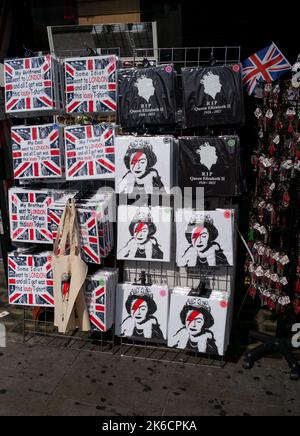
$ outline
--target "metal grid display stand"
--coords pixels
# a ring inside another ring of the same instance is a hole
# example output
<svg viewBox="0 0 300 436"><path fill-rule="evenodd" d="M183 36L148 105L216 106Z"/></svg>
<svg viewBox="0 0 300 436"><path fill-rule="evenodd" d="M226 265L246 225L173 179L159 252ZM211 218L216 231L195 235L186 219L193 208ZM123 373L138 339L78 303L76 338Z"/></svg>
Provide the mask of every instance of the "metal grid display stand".
<svg viewBox="0 0 300 436"><path fill-rule="evenodd" d="M210 268L196 268L188 272L176 267L175 263L171 263L167 265L160 263L154 265L148 261L144 267L138 262L132 262L131 266L129 262L125 269L124 273L125 281L134 283L139 280L141 274L145 272L147 277L151 277L151 283L159 285L168 285L170 289L177 286L182 287L188 287L194 290L199 284L199 280L202 276L212 289L223 289L230 292L231 288L230 267L220 268L217 272ZM195 366L199 365L201 366L224 367L225 361L223 357L211 356L194 352L188 352L181 350L169 348L164 344L151 343L151 341L138 341L133 339L121 338L119 350L120 354L125 357L132 357L138 359L145 359L173 363L177 363Z"/></svg>
<svg viewBox="0 0 300 436"><path fill-rule="evenodd" d="M150 277L153 284L167 284L169 288L181 286L194 288L199 282L200 277L204 277L212 289L223 289L234 294L235 268L229 267L218 269L214 268L196 269L189 271L177 268L174 262L168 265L161 263L155 263L127 262L124 271L124 280L133 283L138 280L143 271ZM136 50L131 66L142 66L146 61L153 65L158 65L170 63L174 65L180 76L180 68L193 66L198 67L212 65L224 65L240 63L241 47L207 47L189 48L180 48L142 49ZM224 358L193 353L169 348L162 344L156 344L149 341L139 341L121 338L117 352L126 357L197 366L205 366L222 367L226 364ZM233 199L218 198L208 203L208 208L233 208ZM223 128L218 134L236 134L236 130ZM196 136L202 133L204 129L194 129L192 135ZM184 130L178 129L178 135L182 135ZM164 134L161 129L160 134ZM210 134L214 134L211 129Z"/></svg>
<svg viewBox="0 0 300 436"><path fill-rule="evenodd" d="M139 65L140 61L144 59L154 62L158 65L166 64L168 63L173 64L177 68L208 66L209 65L227 65L239 63L241 58L241 46L225 46L221 47L215 46L210 46L208 47L187 47L157 48L159 49L150 48L135 49L132 61L133 66Z"/></svg>
<svg viewBox="0 0 300 436"><path fill-rule="evenodd" d="M22 330L24 342L35 343L58 347L74 349L84 351L106 353L127 357L196 366L224 367L225 363L224 359L220 357L210 356L168 348L167 346L145 341L141 342L115 337L113 328L107 333L96 332L84 333L76 331L68 335L59 334L53 324L54 309L42 309L40 316L30 308L24 307L23 312L23 319ZM235 268L227 267L219 269L214 268L196 269L189 271L177 268L175 262L168 265L158 262L144 262L141 266L139 262L128 263L122 268L123 263L117 264L116 257L112 256L108 261L107 266L119 266L124 281L134 281L139 278L140 273L144 271L151 276L153 284L167 284L170 289L175 286L185 286L193 288L204 275L209 282L211 287L227 290L233 294L235 277ZM144 49L136 50L132 60L126 59L126 65L137 66L143 60L147 59L157 65L173 63L177 69L191 66L224 65L240 62L241 47L197 47L189 48L178 48ZM214 205L207 207L222 208L233 208L233 199L216 198L210 203ZM175 134L184 135L182 128L177 126L174 130ZM192 133L196 136L202 134L202 130L198 129ZM84 192L86 183L80 181L80 186ZM236 134L236 130L228 129L227 134ZM220 134L225 134L226 127L222 127ZM158 134L164 134L162 128ZM67 57L73 54L66 52ZM69 187L74 185L62 184ZM94 186L93 181L88 184ZM105 54L103 48L101 53ZM210 134L214 133L211 129Z"/></svg>
<svg viewBox="0 0 300 436"><path fill-rule="evenodd" d="M80 351L99 352L107 354L112 354L114 351L114 334L112 330L106 333L98 332L91 332L87 333L76 331L66 334L59 334L53 324L54 318L54 309L43 309L38 319L35 319L31 309L24 307L23 310L23 323L22 327L24 343L31 343L41 345L53 346L59 348L68 348Z"/></svg>
<svg viewBox="0 0 300 436"><path fill-rule="evenodd" d="M151 279L152 285L167 285L170 290L175 287L184 287L196 289L201 279L203 279L210 289L220 289L226 291L234 297L235 268L226 266L222 267L217 267L177 268L175 261L168 263L154 262L127 261L124 267L124 282L137 283L143 274ZM124 357L128 357L138 359L144 359L172 363L182 364L190 366L206 366L220 368L224 367L226 364L224 357L211 356L210 355L169 348L164 344L151 343L149 340L137 340L126 338L119 338L120 344L116 351ZM217 203L216 208L225 207L233 210L234 206L232 199L225 201L221 198ZM173 253L175 248L176 238L175 231L172 238ZM233 311L233 297L232 302L230 310Z"/></svg>

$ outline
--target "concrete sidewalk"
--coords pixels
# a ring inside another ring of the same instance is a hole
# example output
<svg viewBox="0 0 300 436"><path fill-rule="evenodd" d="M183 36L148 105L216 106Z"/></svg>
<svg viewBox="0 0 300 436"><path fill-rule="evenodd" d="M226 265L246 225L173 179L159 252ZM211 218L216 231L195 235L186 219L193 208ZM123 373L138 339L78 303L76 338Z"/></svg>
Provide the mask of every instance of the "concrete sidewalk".
<svg viewBox="0 0 300 436"><path fill-rule="evenodd" d="M31 346L20 343L9 343L7 349L0 349L0 415L37 415L140 416L287 416L300 415L300 382L290 382L288 369L282 360L268 359L263 361L250 371L243 370L241 361L237 364L229 364L223 369L199 367L184 367L180 365L158 363L95 353L83 352L37 345Z"/></svg>
<svg viewBox="0 0 300 436"><path fill-rule="evenodd" d="M300 382L291 382L289 376L289 369L284 361L276 358L263 360L250 371L244 371L241 358L232 359L236 362L227 364L224 369L215 368L183 366L179 364L168 364L96 353L77 351L66 348L56 348L45 345L31 345L22 343L22 334L10 333L22 320L23 311L16 307L7 305L7 291L0 287L0 311L8 310L11 314L4 319L9 337L7 348L0 348L0 416L26 415L75 416L79 415L110 416L219 416L300 416ZM235 341L236 345L245 343L247 335L243 333L243 326L237 326L236 331L240 336ZM241 357L242 351L238 350L236 355Z"/></svg>

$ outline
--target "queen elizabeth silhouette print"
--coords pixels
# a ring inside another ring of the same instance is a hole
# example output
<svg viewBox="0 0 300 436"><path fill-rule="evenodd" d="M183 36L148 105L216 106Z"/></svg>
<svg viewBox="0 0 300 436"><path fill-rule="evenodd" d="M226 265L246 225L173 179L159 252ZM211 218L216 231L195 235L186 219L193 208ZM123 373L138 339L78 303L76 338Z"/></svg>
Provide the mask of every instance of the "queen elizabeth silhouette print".
<svg viewBox="0 0 300 436"><path fill-rule="evenodd" d="M208 143L209 142L206 142L202 145L201 145L196 153L199 155L200 159L200 163L204 166L210 171L211 171L212 167L217 164L218 160L218 157L216 148Z"/></svg>
<svg viewBox="0 0 300 436"><path fill-rule="evenodd" d="M152 79L145 76L141 76L137 81L135 85L137 87L138 91L138 95L149 103L150 102L150 98L154 96L155 94L155 88Z"/></svg>
<svg viewBox="0 0 300 436"><path fill-rule="evenodd" d="M215 100L217 95L221 92L222 88L222 84L221 84L219 75L217 75L212 72L208 72L208 73L204 75L200 82L204 87L204 92L213 99Z"/></svg>
<svg viewBox="0 0 300 436"><path fill-rule="evenodd" d="M228 266L233 265L233 251L232 218L232 211L224 211L220 210L216 211L191 213L187 215L185 211L179 210L176 217L177 235L177 265L180 267L199 267L203 266L207 267ZM188 218L188 223L182 218Z"/></svg>
<svg viewBox="0 0 300 436"><path fill-rule="evenodd" d="M229 65L225 66L216 66L201 68L190 67L182 69L182 76L184 104L185 123L187 128L194 127L239 124L244 121L244 111L242 82L241 69L235 65Z"/></svg>

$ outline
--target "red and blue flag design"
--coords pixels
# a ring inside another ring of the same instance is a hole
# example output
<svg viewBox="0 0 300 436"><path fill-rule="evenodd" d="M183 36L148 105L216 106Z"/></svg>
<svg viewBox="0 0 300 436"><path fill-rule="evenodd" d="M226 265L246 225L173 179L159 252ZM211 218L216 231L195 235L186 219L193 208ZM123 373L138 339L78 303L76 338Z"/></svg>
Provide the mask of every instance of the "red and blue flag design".
<svg viewBox="0 0 300 436"><path fill-rule="evenodd" d="M108 331L107 330L106 319L106 288L103 284L96 280L92 280L88 278L87 281L87 288L85 294L88 309L90 318L91 325L93 330L104 332Z"/></svg>
<svg viewBox="0 0 300 436"><path fill-rule="evenodd" d="M51 55L29 58L5 60L4 64L5 78L5 109L7 113L38 111L51 111L55 108L53 78L53 59Z"/></svg>
<svg viewBox="0 0 300 436"><path fill-rule="evenodd" d="M116 112L117 106L117 99L116 95L117 83L117 58L114 56L97 56L93 57L66 59L65 64L66 98L66 109L67 113L84 113L107 112Z"/></svg>
<svg viewBox="0 0 300 436"><path fill-rule="evenodd" d="M257 82L264 81L269 83L278 79L285 73L291 70L291 65L289 62L278 48L274 42L271 45L251 56L243 62L243 83L246 87L249 95L253 94L257 85Z"/></svg>
<svg viewBox="0 0 300 436"><path fill-rule="evenodd" d="M12 127L11 132L13 156L14 174L15 179L42 178L59 178L63 176L60 142L60 132L59 127L55 124L52 125Z"/></svg>
<svg viewBox="0 0 300 436"><path fill-rule="evenodd" d="M41 255L18 255L10 254L8 257L8 286L9 304L25 306L54 307L53 286L53 273L51 263L51 256Z"/></svg>
<svg viewBox="0 0 300 436"><path fill-rule="evenodd" d="M115 161L114 126L110 124L95 124L97 125L77 126L70 126L65 128L66 167L66 176L67 180L109 179L114 179L115 175Z"/></svg>
<svg viewBox="0 0 300 436"><path fill-rule="evenodd" d="M52 204L53 200L52 195L44 191L24 191L11 189L9 192L10 214L11 238L13 241L20 242L25 242L46 243L53 244L52 235L48 229L48 207Z"/></svg>
<svg viewBox="0 0 300 436"><path fill-rule="evenodd" d="M99 235L98 220L95 212L83 209L78 209L78 215L80 227L81 243L81 255L83 260L88 263L96 264L100 265L102 263L101 260L100 239ZM51 234L54 241L57 237L57 233L62 216L63 215L64 207L54 207L49 208L48 219L48 230Z"/></svg>

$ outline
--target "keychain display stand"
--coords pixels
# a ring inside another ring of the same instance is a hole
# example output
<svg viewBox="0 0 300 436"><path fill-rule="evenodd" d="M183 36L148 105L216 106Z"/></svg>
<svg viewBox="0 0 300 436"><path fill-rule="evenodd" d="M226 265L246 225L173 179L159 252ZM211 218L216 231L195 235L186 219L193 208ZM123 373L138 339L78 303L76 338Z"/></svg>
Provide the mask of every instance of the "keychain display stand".
<svg viewBox="0 0 300 436"><path fill-rule="evenodd" d="M224 358L169 348L164 344L153 343L148 340L142 342L115 336L114 329L104 332L81 333L76 331L71 334L65 335L58 334L53 325L53 309L46 308L33 312L28 307L24 307L22 330L24 342L44 344L81 350L109 353L129 357L181 364L200 366L222 367L226 364ZM200 292L205 288L223 290L232 296L231 301L233 302L234 294L236 266L181 268L177 267L175 259L168 263L157 261L145 262L133 261L117 262L116 255L112 255L103 261L102 267L117 267L121 269L120 279L124 282L158 285L164 285L171 289L175 287L189 287ZM141 65L159 65L173 64L178 77L181 73L181 68L208 66L216 64L223 66L240 63L240 47L201 47L195 48L137 49L131 59L126 58L126 68ZM200 136L237 135L237 127L219 126L208 129L204 127L185 130L182 124L182 111L179 107L177 114L178 123L171 129L167 127L159 127L152 133L156 135L168 135L183 136L187 134L191 136ZM238 219L238 202L235 197L223 198L212 197L205 200L205 210L223 209L228 210L235 210L235 230ZM89 189L95 189L101 186L114 186L110 181L89 181L61 182L55 185L64 189L77 189L83 192ZM237 261L236 250L238 233L234 230L233 266ZM114 114L101 115L101 121L109 123L114 122ZM175 231L170 252L174 254ZM228 310L232 320L233 308L232 302ZM72 118L66 119L66 125L72 125ZM66 51L65 57L73 55ZM142 129L140 134L149 133ZM51 183L47 183L46 187L51 187ZM231 334L229 327L227 335ZM225 341L229 342L229 335Z"/></svg>
<svg viewBox="0 0 300 436"><path fill-rule="evenodd" d="M248 257L246 264L246 269L250 285L249 294L252 298L259 297L262 305L272 311L276 317L277 329L275 337L253 332L250 333L250 339L258 340L264 344L245 354L245 368L249 369L253 367L255 361L274 353L279 352L287 361L291 371L291 379L296 380L300 379L300 366L292 352L291 342L286 331L286 324L293 325L293 316L299 314L300 305L299 290L299 240L299 194L300 190L299 141L299 115L300 93L298 88L294 87L291 80L257 85L257 106L255 111L258 127L258 147L252 158L252 162L256 179L255 188L250 215L250 228L248 242L252 257Z"/></svg>

